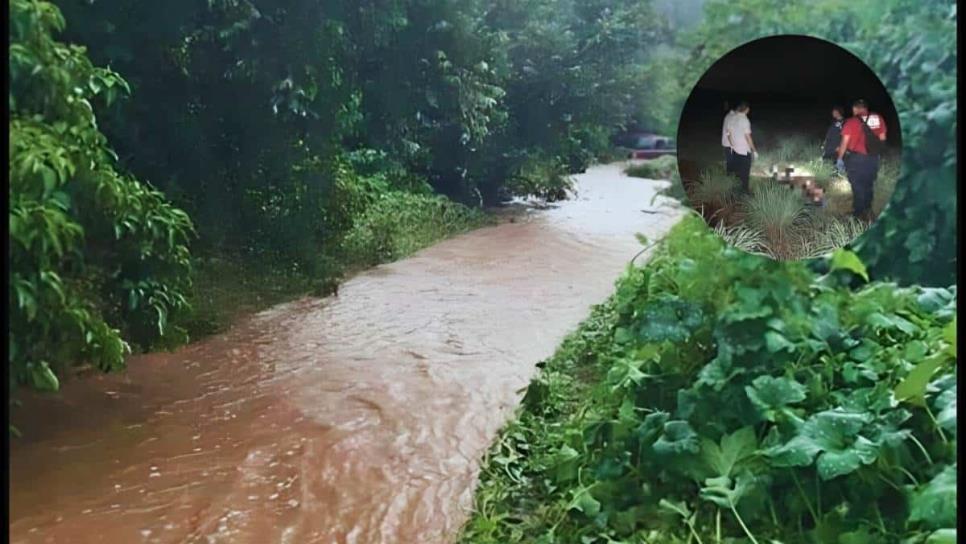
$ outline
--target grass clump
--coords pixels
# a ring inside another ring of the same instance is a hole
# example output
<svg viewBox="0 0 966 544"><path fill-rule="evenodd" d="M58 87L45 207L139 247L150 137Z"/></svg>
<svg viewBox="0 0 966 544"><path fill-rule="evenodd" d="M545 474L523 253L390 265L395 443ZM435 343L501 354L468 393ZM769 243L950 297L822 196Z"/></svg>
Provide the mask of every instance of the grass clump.
<svg viewBox="0 0 966 544"><path fill-rule="evenodd" d="M798 254L803 258L816 258L824 256L839 248L846 247L853 242L869 228L869 224L849 216L839 216L829 213L825 210L811 210L805 217L806 228L809 232L810 236L801 236Z"/></svg>
<svg viewBox="0 0 966 544"><path fill-rule="evenodd" d="M956 535L956 420L955 289L900 288L884 283L861 284L866 269L852 252L840 251L827 261L829 273L819 278L802 263L780 263L730 249L697 218L689 216L676 226L646 266L629 268L614 292L544 365L526 392L518 417L505 428L485 459L474 512L458 541L466 544L703 543L732 542L940 542Z"/></svg>
<svg viewBox="0 0 966 544"><path fill-rule="evenodd" d="M671 155L664 155L656 158L642 161L636 161L625 168L625 174L632 177L660 180L671 180L677 171L677 160L675 156Z"/></svg>
<svg viewBox="0 0 966 544"><path fill-rule="evenodd" d="M852 217L853 205L852 188L846 176L835 169L834 164L820 157L820 142L800 135L785 133L759 136L764 148L753 164L749 181L750 195L736 195L737 179L727 175L718 157L713 157L704 150L687 150L686 156L692 159L688 172L700 172L694 181L687 179L687 195L694 208L700 209L707 222L723 237L745 250L783 260L804 259L826 254L836 247L845 247L870 226L868 222L863 223ZM871 209L873 218L877 218L887 206L899 177L899 157L891 155L882 156L875 185ZM793 188L772 177L774 171L783 174L786 166L794 166L800 181L793 180Z"/></svg>
<svg viewBox="0 0 966 544"><path fill-rule="evenodd" d="M467 207L440 196L415 194L403 192L391 192L383 195L357 219L342 241L342 252L345 262L352 266L366 266L399 259L448 236L466 231L487 223L490 219L481 211Z"/></svg>
<svg viewBox="0 0 966 544"><path fill-rule="evenodd" d="M799 192L785 185L767 184L756 188L746 202L746 222L753 228L761 232L767 244L769 254L777 258L787 259L795 256L792 250L796 228L800 226L805 214L805 204Z"/></svg>
<svg viewBox="0 0 966 544"><path fill-rule="evenodd" d="M735 193L738 187L739 181L736 177L726 172L723 166L716 164L702 171L699 178L698 183L694 184L690 195L693 202L710 210L716 210L727 209L733 206L736 201Z"/></svg>
<svg viewBox="0 0 966 544"><path fill-rule="evenodd" d="M742 225L729 226L723 223L719 223L713 228L713 232L724 240L730 245L745 252L755 254L759 254L763 251L764 241L762 234L759 230Z"/></svg>
<svg viewBox="0 0 966 544"><path fill-rule="evenodd" d="M814 184L827 192L834 178L838 176L836 172L834 164L822 158L815 158L803 164L804 169L813 174L814 178Z"/></svg>

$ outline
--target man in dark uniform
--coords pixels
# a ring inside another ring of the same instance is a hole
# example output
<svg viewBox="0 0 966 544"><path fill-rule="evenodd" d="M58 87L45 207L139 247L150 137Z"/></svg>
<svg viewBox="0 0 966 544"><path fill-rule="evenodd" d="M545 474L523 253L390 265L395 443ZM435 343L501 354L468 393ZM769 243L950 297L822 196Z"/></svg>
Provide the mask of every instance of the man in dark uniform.
<svg viewBox="0 0 966 544"><path fill-rule="evenodd" d="M869 110L865 100L858 99L852 105L853 116L844 122L841 133L842 140L837 151L837 166L845 170L853 192L853 215L861 220L871 221L871 205L873 198L874 185L879 167L879 155L870 152L870 147L878 147L875 142L868 142L865 127L869 128L872 136L884 143L886 139L886 126L882 116Z"/></svg>
<svg viewBox="0 0 966 544"><path fill-rule="evenodd" d="M827 131L823 145L823 159L835 164L838 147L841 142L841 131L844 120L844 109L840 106L835 105L832 109L832 122Z"/></svg>

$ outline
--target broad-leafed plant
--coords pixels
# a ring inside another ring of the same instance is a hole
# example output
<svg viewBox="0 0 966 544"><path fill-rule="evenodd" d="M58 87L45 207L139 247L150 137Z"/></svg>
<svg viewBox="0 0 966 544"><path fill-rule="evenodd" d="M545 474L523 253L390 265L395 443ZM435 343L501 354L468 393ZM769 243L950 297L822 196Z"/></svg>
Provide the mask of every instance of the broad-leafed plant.
<svg viewBox="0 0 966 544"><path fill-rule="evenodd" d="M9 357L11 384L26 383L41 389L56 390L68 366L87 363L106 371L122 367L131 341L143 346L172 334L171 315L184 308L189 268L188 240L193 230L187 214L169 204L162 194L117 168L117 159L95 121L94 104L111 102L129 91L126 83L117 73L91 65L84 48L55 41L53 34L63 30L65 21L52 3L33 0L15 0L10 3L10 138L9 157L10 299Z"/></svg>

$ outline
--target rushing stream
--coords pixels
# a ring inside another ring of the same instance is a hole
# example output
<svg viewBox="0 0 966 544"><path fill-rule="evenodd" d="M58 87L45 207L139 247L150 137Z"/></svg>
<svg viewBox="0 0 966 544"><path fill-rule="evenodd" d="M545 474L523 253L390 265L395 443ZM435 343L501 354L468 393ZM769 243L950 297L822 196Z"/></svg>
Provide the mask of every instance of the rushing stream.
<svg viewBox="0 0 966 544"><path fill-rule="evenodd" d="M25 435L11 444L11 542L85 542L390 543L449 543L467 516L482 454L515 407L537 364L588 314L590 306L605 299L630 258L641 249L635 231L654 239L668 230L681 213L650 202L660 183L624 177L618 165L596 166L577 178L578 198L445 241L404 260L370 269L342 285L337 296L325 299L306 298L267 310L218 335L175 351L133 357L126 372L71 381L58 395L28 396L12 418Z"/></svg>

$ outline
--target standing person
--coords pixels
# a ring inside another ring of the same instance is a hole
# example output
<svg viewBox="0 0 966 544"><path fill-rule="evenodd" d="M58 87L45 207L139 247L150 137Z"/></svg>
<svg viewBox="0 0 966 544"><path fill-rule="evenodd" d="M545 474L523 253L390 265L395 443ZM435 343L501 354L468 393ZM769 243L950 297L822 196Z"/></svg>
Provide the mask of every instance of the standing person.
<svg viewBox="0 0 966 544"><path fill-rule="evenodd" d="M838 148L841 142L841 131L844 121L844 108L836 105L832 109L831 113L832 117L832 122L827 131L823 145L823 159L835 164L836 160Z"/></svg>
<svg viewBox="0 0 966 544"><path fill-rule="evenodd" d="M752 138L750 121L747 116L750 111L750 105L745 101L740 101L737 106L726 127L731 148L731 158L728 173L735 175L739 179L741 184L740 188L743 193L749 193L749 182L752 159L757 157L757 151Z"/></svg>
<svg viewBox="0 0 966 544"><path fill-rule="evenodd" d="M852 105L853 116L844 122L841 133L842 139L837 151L837 165L840 170L844 169L852 189L853 197L853 215L862 220L871 221L871 205L874 193L874 186L879 167L879 156L886 140L887 130L885 122L881 115L869 111L867 103L859 98Z"/></svg>
<svg viewBox="0 0 966 544"><path fill-rule="evenodd" d="M725 167L727 171L730 167L731 150L732 146L728 129L729 123L731 118L735 113L734 109L730 108L730 104L726 101L724 102L725 116L723 121L721 143L724 152Z"/></svg>

